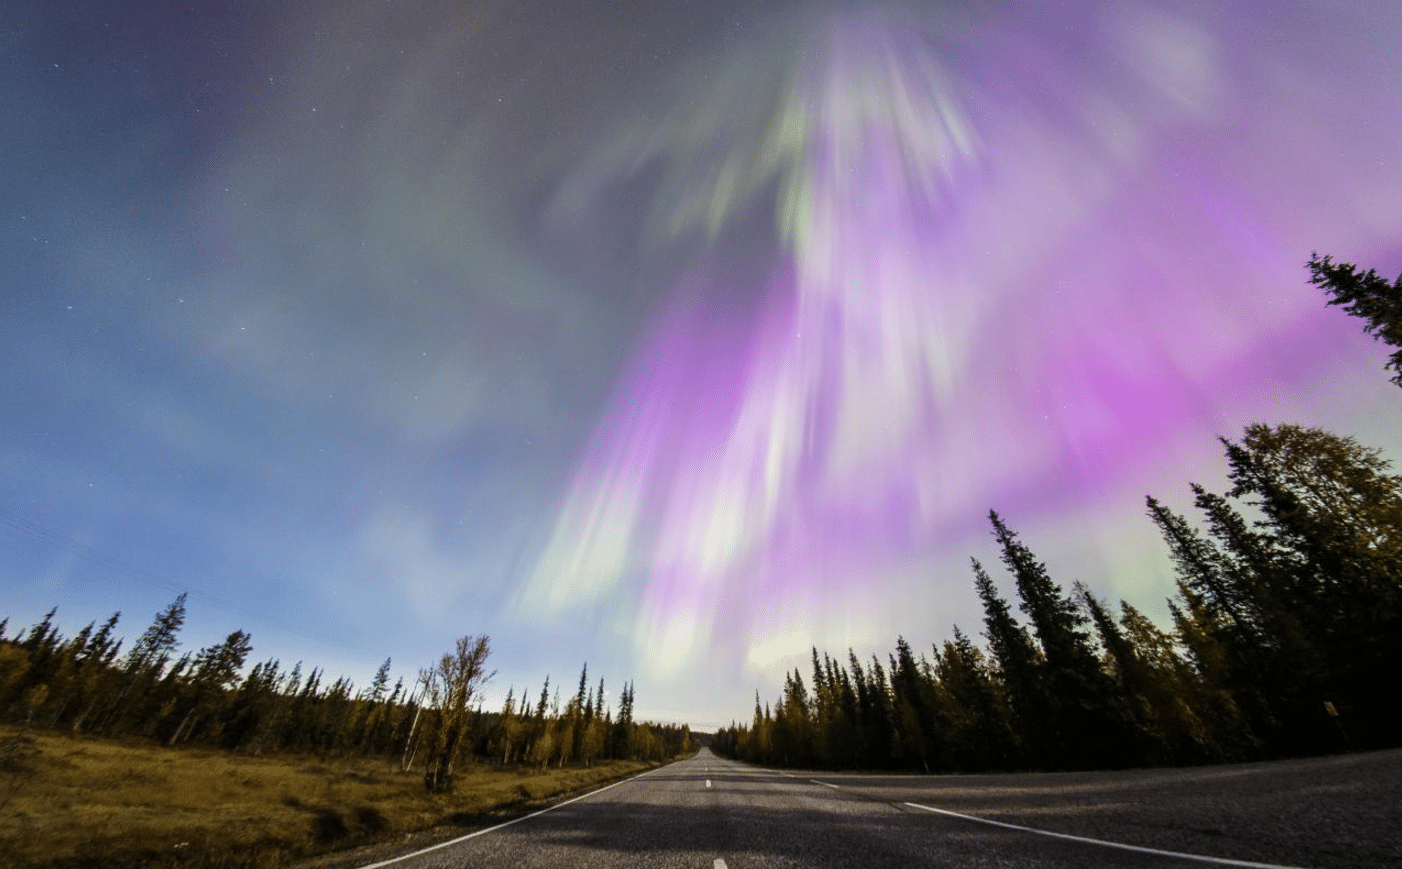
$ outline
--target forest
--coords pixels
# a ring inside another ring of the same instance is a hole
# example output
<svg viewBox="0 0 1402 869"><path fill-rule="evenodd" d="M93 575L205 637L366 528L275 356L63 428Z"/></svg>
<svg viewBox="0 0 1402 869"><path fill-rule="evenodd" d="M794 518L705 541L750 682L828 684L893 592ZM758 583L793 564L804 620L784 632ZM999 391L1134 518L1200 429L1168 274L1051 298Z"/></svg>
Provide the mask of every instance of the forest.
<svg viewBox="0 0 1402 869"><path fill-rule="evenodd" d="M391 661L383 662L370 685L357 691L349 678L328 679L319 667L304 672L300 662L289 669L276 660L260 661L244 672L252 647L250 634L238 629L217 645L177 655L187 596L181 593L123 653L124 641L114 635L120 613L65 638L54 623L56 611L13 638L7 637L8 619L0 622L0 720L79 735L150 740L167 746L196 745L250 754L297 753L383 757L405 772L421 773L429 792L451 791L455 768L466 762L537 766L579 764L611 759L665 760L694 749L688 727L635 722L632 684L623 687L616 714L605 706L604 681L589 686L587 664L581 671L577 693L562 705L558 686L552 695L548 676L533 707L525 693L509 691L501 711L483 710L480 688L493 676L486 668L491 646L487 636L466 636L409 684L400 676L391 687ZM7 739L6 752L23 752L23 732Z"/></svg>
<svg viewBox="0 0 1402 869"><path fill-rule="evenodd" d="M988 514L1003 566L1014 581L1022 623L983 565L972 560L973 586L984 607L984 648L955 626L952 638L918 656L903 637L885 660L813 652L808 684L798 668L787 675L781 696L771 705L756 697L753 720L721 730L713 748L735 758L782 766L958 771L1099 768L1222 762L1402 745L1390 686L1402 670L1402 482L1379 453L1347 437L1305 426L1254 424L1238 442L1223 438L1231 488L1222 494L1190 483L1197 523L1150 495L1145 509L1163 537L1176 574L1178 591L1168 603L1173 628L1163 629L1123 600L1116 609L1076 582L1068 592L995 510ZM1307 264L1311 281L1378 340L1402 348L1402 284L1315 253ZM1385 364L1402 387L1402 349Z"/></svg>
<svg viewBox="0 0 1402 869"><path fill-rule="evenodd" d="M1232 488L1224 494L1191 485L1200 525L1149 496L1146 511L1163 536L1177 576L1177 594L1169 603L1174 629L1165 631L1126 601L1114 609L1077 582L1068 592L996 511L988 515L1004 566L1016 588L1021 622L983 565L972 559L973 584L984 609L984 649L956 626L951 639L919 656L902 637L885 661L812 652L810 680L796 669L786 677L782 695L770 706L757 697L753 720L721 730L713 747L722 754L759 763L810 768L892 768L926 772L1102 768L1234 761L1396 746L1401 742L1390 685L1402 668L1402 482L1377 453L1346 437L1294 425L1252 425L1239 443L1224 439Z"/></svg>
<svg viewBox="0 0 1402 869"><path fill-rule="evenodd" d="M949 771L1098 768L1233 761L1402 745L1389 686L1402 668L1402 481L1378 451L1316 427L1254 424L1236 441L1223 438L1230 488L1221 493L1190 483L1196 521L1150 495L1145 512L1161 533L1178 580L1168 605L1173 627L1162 627L1124 600L1115 608L1076 582L1068 592L995 510L990 527L1016 591L1020 621L983 564L971 561L974 590L984 605L983 647L956 626L951 638L918 655L902 637L886 659L812 652L810 674L794 669L773 704L756 699L752 721L723 729L713 738L715 750L740 759L781 766ZM115 633L120 613L65 638L54 623L55 611L13 638L0 620L0 720L31 727L253 753L291 752L384 757L406 772L420 773L429 792L451 790L456 766L478 762L546 767L613 759L664 760L694 749L688 727L636 722L632 685L624 685L615 715L583 667L575 693L563 703L547 677L536 699L510 691L500 712L482 708L490 645L486 636L466 636L409 684L391 678L387 659L367 688L270 659L246 669L252 638L240 629L217 645L177 655L186 606L183 593L126 649ZM1384 343L1402 348L1402 284L1317 255L1310 260L1311 281ZM6 739L0 754L23 752L23 732ZM1402 387L1401 349L1387 363Z"/></svg>

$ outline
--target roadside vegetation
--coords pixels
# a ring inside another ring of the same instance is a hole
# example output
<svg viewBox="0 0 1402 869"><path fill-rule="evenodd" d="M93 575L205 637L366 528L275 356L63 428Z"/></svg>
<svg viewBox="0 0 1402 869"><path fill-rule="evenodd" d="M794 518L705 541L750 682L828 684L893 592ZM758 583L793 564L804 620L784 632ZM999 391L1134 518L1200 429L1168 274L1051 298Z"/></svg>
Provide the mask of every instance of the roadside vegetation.
<svg viewBox="0 0 1402 869"><path fill-rule="evenodd" d="M61 635L52 609L41 622L12 638L5 636L8 620L0 621L0 720L29 728L111 738L140 739L168 747L199 746L252 755L289 752L331 757L355 755L394 760L402 773L416 772L429 792L452 791L456 766L477 761L548 768L618 759L655 761L692 750L689 727L635 722L633 686L624 684L616 711L605 706L605 681L589 685L587 665L582 669L576 693L563 702L547 676L534 706L511 689L500 712L482 708L481 687L494 675L485 669L491 646L486 636L466 636L407 686L401 676L391 689L391 661L385 660L369 686L359 690L344 676L328 683L319 668L304 674L301 662L287 670L276 659L245 666L252 638L240 629L221 643L176 657L187 596L181 595L158 615L124 655L115 631L120 612L99 626L92 622L71 638Z"/></svg>
<svg viewBox="0 0 1402 869"><path fill-rule="evenodd" d="M182 594L128 647L115 635L120 613L66 638L55 623L56 611L11 639L0 620L0 869L97 866L268 867L356 844L383 841L444 824L476 823L481 816L617 778L695 750L688 727L634 721L634 688L625 683L616 708L607 708L604 681L590 686L587 666L581 670L577 692L563 701L547 676L534 705L510 690L501 710L484 710L480 689L491 677L487 636L465 636L409 684L392 678L388 659L368 686L357 690L347 677L328 681L320 669L285 668L275 659L247 666L251 636L236 630L220 644L178 655L186 601Z"/></svg>
<svg viewBox="0 0 1402 869"><path fill-rule="evenodd" d="M1170 628L1160 627L1124 600L1115 608L1075 582L1068 593L996 511L988 517L1025 624L983 565L972 559L973 585L984 606L984 648L955 626L952 637L919 656L902 637L888 658L833 657L813 649L809 681L795 668L772 706L757 698L752 721L721 730L712 745L717 752L764 764L826 768L879 768L939 771L1082 769L1237 761L1402 746L1391 689L1402 666L1402 481L1377 451L1316 427L1255 424L1237 442L1223 438L1231 489L1218 493L1190 483L1196 522L1151 495L1146 511L1161 533L1178 578ZM1315 254L1308 265L1314 282L1383 342L1402 348L1402 285ZM1388 363L1402 387L1402 349Z"/></svg>
<svg viewBox="0 0 1402 869"><path fill-rule="evenodd" d="M169 748L137 740L112 740L3 727L0 731L0 754L18 744L27 745L27 756L0 767L0 868L15 869L46 867L272 867L354 845L405 839L412 833L447 826L485 824L495 815L637 772L655 764L621 759L551 768L475 763L460 769L452 793L427 791L420 777L402 772L396 762L361 756L278 755L257 757L209 748Z"/></svg>

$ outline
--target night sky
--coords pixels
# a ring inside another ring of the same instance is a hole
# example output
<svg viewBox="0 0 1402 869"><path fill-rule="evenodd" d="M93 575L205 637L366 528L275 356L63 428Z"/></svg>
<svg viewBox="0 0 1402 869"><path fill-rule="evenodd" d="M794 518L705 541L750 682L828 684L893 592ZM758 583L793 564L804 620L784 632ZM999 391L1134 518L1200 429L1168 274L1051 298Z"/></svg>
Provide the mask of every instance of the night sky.
<svg viewBox="0 0 1402 869"><path fill-rule="evenodd" d="M407 681L466 633L491 635L496 669L487 704L550 678L570 694L584 662L613 689L635 679L638 717L710 728L749 718L755 689L770 699L810 649L886 655L901 634L917 649L983 627L967 559L998 564L985 515L996 507L1066 587L1076 580L1164 620L1174 580L1143 496L1189 510L1189 481L1224 487L1221 444L1253 421L1324 426L1402 459L1402 396L1382 368L1388 352L1306 281L1312 250L1396 277L1402 265L1402 5L1393 0L1342 2L794 3L772 2L107 2L0 5L0 609L14 635L56 604L66 634L120 609L129 639L182 590L190 593L182 649L199 649L239 627L253 634L254 659L302 660L364 684L385 656Z"/></svg>

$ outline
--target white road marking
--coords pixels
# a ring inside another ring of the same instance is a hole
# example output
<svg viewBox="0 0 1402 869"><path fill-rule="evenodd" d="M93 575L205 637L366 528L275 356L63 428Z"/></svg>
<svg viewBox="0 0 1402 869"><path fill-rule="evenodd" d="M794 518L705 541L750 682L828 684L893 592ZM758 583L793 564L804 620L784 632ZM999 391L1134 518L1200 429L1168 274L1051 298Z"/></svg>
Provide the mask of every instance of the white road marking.
<svg viewBox="0 0 1402 869"><path fill-rule="evenodd" d="M707 779L706 782L706 788L711 788L711 780Z"/></svg>
<svg viewBox="0 0 1402 869"><path fill-rule="evenodd" d="M841 789L840 786L816 780L809 780L810 782L822 785L829 787L833 789Z"/></svg>
<svg viewBox="0 0 1402 869"><path fill-rule="evenodd" d="M561 807L597 794L640 777L646 773L607 785L606 786L512 820L406 854L379 862L360 867L358 869L375 869L477 837L541 815Z"/></svg>
<svg viewBox="0 0 1402 869"><path fill-rule="evenodd" d="M1252 869L1301 869L1295 867L1207 856L1164 850L1043 830L967 815L906 801L905 805L931 812L989 825L1056 838L1132 851L1228 866L1245 867Z"/></svg>
<svg viewBox="0 0 1402 869"><path fill-rule="evenodd" d="M724 860L720 858L716 858L713 863L713 869L728 869Z"/></svg>

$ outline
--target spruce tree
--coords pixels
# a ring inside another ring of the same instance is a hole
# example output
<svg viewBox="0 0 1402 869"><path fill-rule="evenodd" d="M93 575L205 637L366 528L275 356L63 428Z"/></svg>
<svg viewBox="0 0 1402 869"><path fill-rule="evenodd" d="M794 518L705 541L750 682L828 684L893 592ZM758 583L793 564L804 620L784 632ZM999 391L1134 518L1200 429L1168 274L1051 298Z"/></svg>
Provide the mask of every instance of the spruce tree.
<svg viewBox="0 0 1402 869"><path fill-rule="evenodd" d="M365 698L372 703L378 703L382 701L387 693L390 674L391 658L387 657L377 670Z"/></svg>
<svg viewBox="0 0 1402 869"><path fill-rule="evenodd" d="M167 608L157 615L153 622L132 647L126 659L126 669L129 674L148 672L158 675L178 644L177 635L184 622L187 593L181 593Z"/></svg>
<svg viewBox="0 0 1402 869"><path fill-rule="evenodd" d="M995 510L989 516L1004 564L1014 576L1021 600L1021 608L1031 621L1045 659L1043 672L1046 683L1050 728L1054 741L1053 756L1059 758L1056 762L1078 766L1100 766L1124 763L1133 751L1124 743L1128 737L1112 683L1103 671L1086 629L1088 618L1051 578L1045 567L1004 523Z"/></svg>
<svg viewBox="0 0 1402 869"><path fill-rule="evenodd" d="M917 765L926 773L931 772L931 762L940 763L940 727L937 718L936 700L933 688L917 663L910 647L903 637L898 637L896 654L891 659L891 677L898 744L908 765Z"/></svg>
<svg viewBox="0 0 1402 869"><path fill-rule="evenodd" d="M1395 372L1392 382L1402 387L1402 274L1391 285L1373 270L1361 273L1354 264L1333 262L1330 256L1320 257L1316 251L1307 265L1311 273L1310 282L1334 297L1327 304L1342 306L1347 314L1365 320L1364 332L1399 350L1392 353L1386 366Z"/></svg>
<svg viewBox="0 0 1402 869"><path fill-rule="evenodd" d="M1287 692L1302 727L1328 702L1336 711L1344 706L1365 741L1382 740L1392 717L1376 688L1402 667L1402 479L1390 473L1390 464L1377 452L1346 438L1313 427L1256 424L1248 427L1240 443L1225 440L1233 498L1246 499L1266 517L1258 523L1287 568L1265 587L1270 593L1266 615L1278 635L1281 664L1292 691ZM1333 742L1333 731L1315 726L1314 741Z"/></svg>
<svg viewBox="0 0 1402 869"><path fill-rule="evenodd" d="M1254 642L1255 627L1251 617L1249 600L1235 582L1237 578L1228 571L1226 559L1218 548L1183 517L1163 505L1152 496L1146 496L1148 512L1169 548L1170 556L1179 579L1209 607L1224 614L1230 621L1238 635L1245 640Z"/></svg>
<svg viewBox="0 0 1402 869"><path fill-rule="evenodd" d="M131 648L123 662L123 683L101 720L102 726L110 735L120 732L127 721L139 717L134 711L147 700L147 692L152 689L179 643L177 636L184 622L187 593L181 593L175 600L156 616L152 623Z"/></svg>
<svg viewBox="0 0 1402 869"><path fill-rule="evenodd" d="M950 695L952 730L948 738L952 748L951 759L956 770L973 771L1011 766L1019 755L1020 747L1012 728L1007 701L983 654L956 625L953 630L954 639L944 643L942 651L936 652L936 664L940 683Z"/></svg>
<svg viewBox="0 0 1402 869"><path fill-rule="evenodd" d="M1008 602L999 595L991 579L979 561L971 558L977 592L983 604L985 615L985 635L998 667L1010 706L1012 723L1020 744L1030 753L1034 762L1043 763L1050 747L1048 738L1051 734L1045 719L1050 711L1041 678L1041 657L1024 628L1013 617Z"/></svg>
<svg viewBox="0 0 1402 869"><path fill-rule="evenodd" d="M616 758L625 759L631 758L631 739L633 723L633 691L632 682L625 684L620 694L618 714L613 726L612 741L612 756Z"/></svg>

